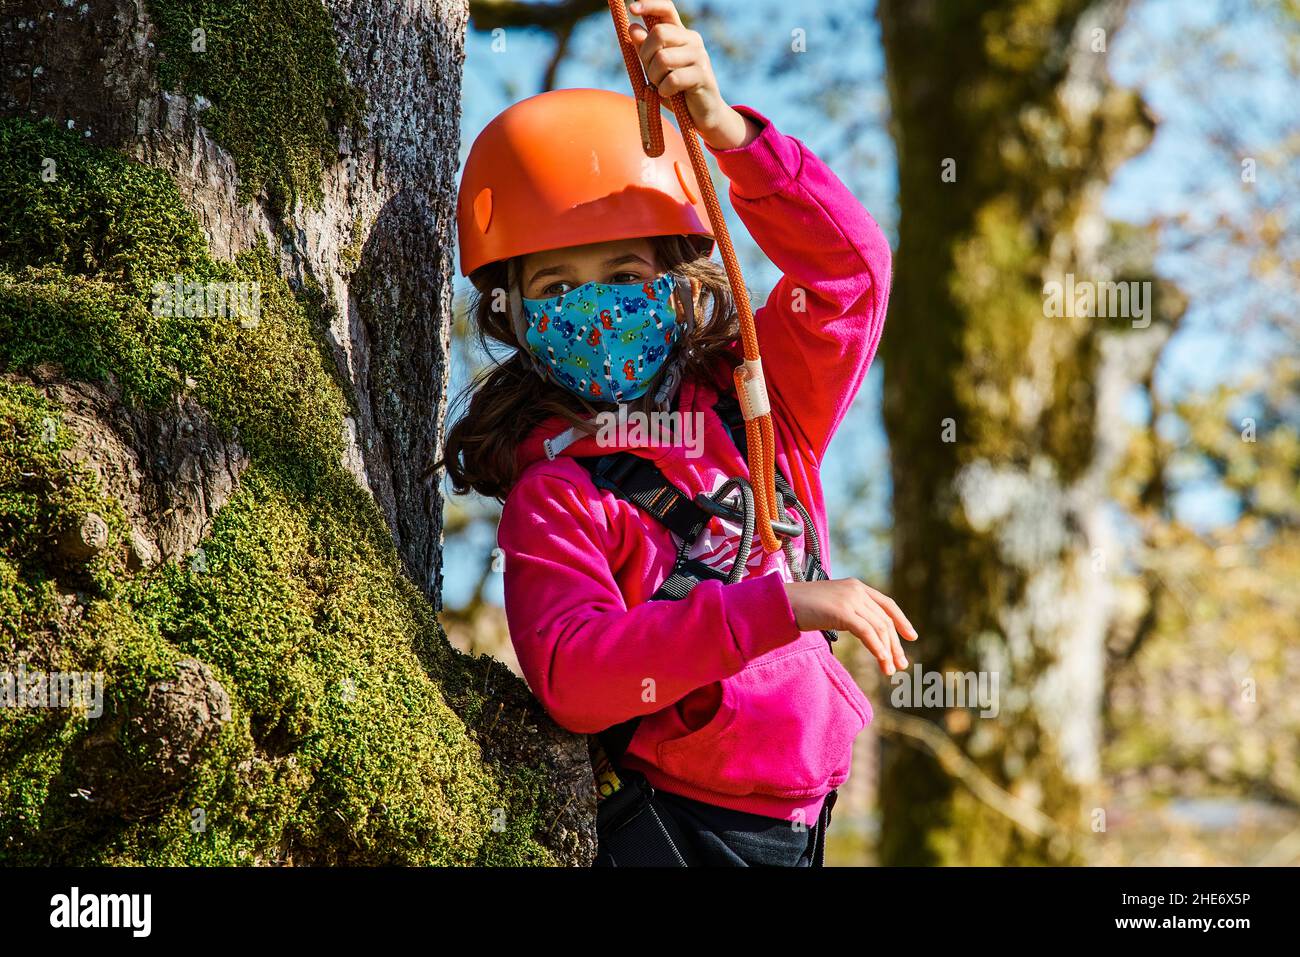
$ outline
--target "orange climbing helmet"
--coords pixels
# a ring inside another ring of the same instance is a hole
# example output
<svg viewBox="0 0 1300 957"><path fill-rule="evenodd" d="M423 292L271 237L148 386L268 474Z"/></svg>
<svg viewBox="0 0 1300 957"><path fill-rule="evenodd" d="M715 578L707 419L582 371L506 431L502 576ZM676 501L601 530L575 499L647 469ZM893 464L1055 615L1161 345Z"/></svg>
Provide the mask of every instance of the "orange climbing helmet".
<svg viewBox="0 0 1300 957"><path fill-rule="evenodd" d="M619 239L676 234L698 236L702 254L712 253L714 239L683 138L674 125L663 123L665 150L653 159L643 151L637 101L628 95L602 89L576 88L544 92L519 101L496 116L476 138L465 164L456 203L461 275L468 276L484 264L543 250Z"/></svg>

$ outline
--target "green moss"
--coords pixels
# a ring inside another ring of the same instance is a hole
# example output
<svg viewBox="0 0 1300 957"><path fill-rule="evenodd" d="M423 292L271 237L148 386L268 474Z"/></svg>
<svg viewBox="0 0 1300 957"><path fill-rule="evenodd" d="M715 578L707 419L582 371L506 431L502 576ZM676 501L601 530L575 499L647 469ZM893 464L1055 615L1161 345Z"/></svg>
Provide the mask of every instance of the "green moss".
<svg viewBox="0 0 1300 957"><path fill-rule="evenodd" d="M314 205L320 201L322 168L337 159L338 128L348 125L356 134L362 130L360 100L343 73L330 14L319 0L150 0L149 6L158 29L158 46L161 52L160 78L165 86L211 102L201 119L234 158L240 175L240 196L246 200L265 190L273 208L291 210L298 199Z"/></svg>
<svg viewBox="0 0 1300 957"><path fill-rule="evenodd" d="M7 863L549 863L550 855L535 839L553 814L538 771L503 768L485 759L465 722L477 720L483 704L465 676L467 659L449 646L428 603L405 577L379 509L341 465L345 396L318 338L320 298L290 291L263 247L228 263L212 260L169 178L84 144L50 124L0 120L0 368L9 373L52 362L77 379L116 379L128 401L159 409L187 389L249 453L250 464L201 543L203 561L183 560L133 575L127 563L130 530L121 509L69 453L73 439L58 407L28 385L0 379L0 669L19 659L33 669L104 673L105 715L94 719L65 710L6 709L0 716L0 861ZM157 758L129 720L142 710L151 683L169 676L185 657L204 661L231 696L232 716L179 787L157 789ZM260 284L260 316L247 327L236 319L158 315L153 307L154 283L182 277ZM110 526L109 546L87 562L59 557L58 538L93 510ZM43 158L56 157L57 180L41 183Z"/></svg>

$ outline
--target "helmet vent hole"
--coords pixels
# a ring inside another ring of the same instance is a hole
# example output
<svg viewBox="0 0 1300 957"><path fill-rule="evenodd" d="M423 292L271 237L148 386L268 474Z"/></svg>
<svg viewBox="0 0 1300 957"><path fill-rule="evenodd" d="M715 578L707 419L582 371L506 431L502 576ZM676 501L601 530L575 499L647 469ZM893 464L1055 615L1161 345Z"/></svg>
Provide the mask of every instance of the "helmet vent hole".
<svg viewBox="0 0 1300 957"><path fill-rule="evenodd" d="M474 200L473 207L474 219L481 233L486 233L490 224L492 213L492 192L490 188L486 187L479 191Z"/></svg>

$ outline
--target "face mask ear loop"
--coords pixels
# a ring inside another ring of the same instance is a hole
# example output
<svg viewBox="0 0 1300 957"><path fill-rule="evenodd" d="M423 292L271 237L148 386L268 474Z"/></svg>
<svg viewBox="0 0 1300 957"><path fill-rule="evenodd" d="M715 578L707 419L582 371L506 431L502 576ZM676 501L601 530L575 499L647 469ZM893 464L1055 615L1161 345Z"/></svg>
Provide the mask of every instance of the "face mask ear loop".
<svg viewBox="0 0 1300 957"><path fill-rule="evenodd" d="M549 380L548 370L533 352L527 341L528 324L519 288L517 263L512 258L507 265L508 275L507 282L512 324L518 345L533 371L545 380Z"/></svg>
<svg viewBox="0 0 1300 957"><path fill-rule="evenodd" d="M684 338L688 336L694 331L695 311L695 302L691 282L687 277L680 275L675 275L676 289L679 301L683 304L683 318Z"/></svg>
<svg viewBox="0 0 1300 957"><path fill-rule="evenodd" d="M684 350L680 347L682 341L690 336L694 328L694 302L690 282L685 276L674 274L675 286L682 313L679 323L683 331L675 348L675 353L664 372L662 383L656 393L654 402L656 407L662 410L666 408L679 387L685 366Z"/></svg>

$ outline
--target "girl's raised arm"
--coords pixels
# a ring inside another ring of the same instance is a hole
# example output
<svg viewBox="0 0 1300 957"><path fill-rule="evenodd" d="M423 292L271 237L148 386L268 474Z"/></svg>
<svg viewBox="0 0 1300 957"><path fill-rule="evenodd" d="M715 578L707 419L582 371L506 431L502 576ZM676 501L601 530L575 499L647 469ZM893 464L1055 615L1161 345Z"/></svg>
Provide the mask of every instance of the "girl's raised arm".
<svg viewBox="0 0 1300 957"><path fill-rule="evenodd" d="M748 106L733 108L764 127L758 136L745 146L720 151L707 146L730 181L729 195L738 215L759 247L784 275L754 315L772 407L803 437L816 462L820 462L834 433L854 399L877 349L884 322L891 277L891 249L881 228L841 180L799 140L778 131L764 115Z"/></svg>

